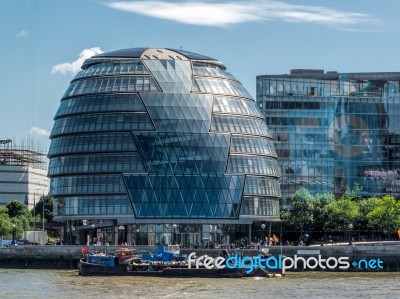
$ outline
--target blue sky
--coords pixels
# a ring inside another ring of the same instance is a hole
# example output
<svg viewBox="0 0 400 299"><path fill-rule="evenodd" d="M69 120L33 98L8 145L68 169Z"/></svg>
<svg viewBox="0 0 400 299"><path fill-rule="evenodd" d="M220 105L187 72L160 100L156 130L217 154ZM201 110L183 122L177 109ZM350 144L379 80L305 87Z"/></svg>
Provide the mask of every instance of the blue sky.
<svg viewBox="0 0 400 299"><path fill-rule="evenodd" d="M132 47L157 47L180 48L213 57L223 62L227 67L244 85L255 98L256 75L288 73L291 68L318 68L343 72L386 71L400 71L398 54L400 47L400 0L345 0L227 1L223 0L205 1L160 1L62 0L47 1L41 0L5 0L1 2L0 17L0 35L1 39L0 72L1 103L0 112L0 139L13 138L18 141L29 138L48 144L48 134L53 124L53 118L61 98L84 58L99 52Z"/></svg>

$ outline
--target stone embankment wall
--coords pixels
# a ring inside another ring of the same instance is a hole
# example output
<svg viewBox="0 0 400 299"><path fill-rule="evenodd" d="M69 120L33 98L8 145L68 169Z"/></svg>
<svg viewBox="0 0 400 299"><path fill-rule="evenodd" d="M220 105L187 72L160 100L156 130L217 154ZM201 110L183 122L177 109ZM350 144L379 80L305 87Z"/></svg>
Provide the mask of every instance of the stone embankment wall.
<svg viewBox="0 0 400 299"><path fill-rule="evenodd" d="M110 252L122 246L79 246L63 245L57 246L53 245L41 246L31 246L33 245L21 246L18 245L10 248L0 248L0 268L23 268L46 269L78 269L79 260L82 256L81 249L85 247L92 252L96 251L99 252ZM155 252L155 246L138 246L134 248L138 254L143 253Z"/></svg>

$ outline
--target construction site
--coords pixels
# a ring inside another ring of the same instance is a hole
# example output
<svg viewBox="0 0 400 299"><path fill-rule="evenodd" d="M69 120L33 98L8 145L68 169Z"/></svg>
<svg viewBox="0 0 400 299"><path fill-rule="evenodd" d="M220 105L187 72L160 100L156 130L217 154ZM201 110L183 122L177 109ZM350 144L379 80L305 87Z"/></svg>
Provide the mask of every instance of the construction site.
<svg viewBox="0 0 400 299"><path fill-rule="evenodd" d="M49 185L49 181L47 177L47 156L40 143L36 143L32 140L22 141L16 146L16 142L10 139L0 139L0 205L4 205L13 200L19 200L27 205L28 208L32 208L36 199L38 200L40 196L48 194Z"/></svg>

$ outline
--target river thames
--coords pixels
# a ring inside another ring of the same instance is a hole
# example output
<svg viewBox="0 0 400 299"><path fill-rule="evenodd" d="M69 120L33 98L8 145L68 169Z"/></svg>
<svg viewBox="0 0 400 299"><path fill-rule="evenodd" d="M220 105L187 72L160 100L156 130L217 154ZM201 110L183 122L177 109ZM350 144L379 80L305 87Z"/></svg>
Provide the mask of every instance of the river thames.
<svg viewBox="0 0 400 299"><path fill-rule="evenodd" d="M247 298L360 298L400 298L400 273L339 273L317 272L288 273L285 277L279 278L208 279L159 278L139 277L80 277L75 270L30 270L0 269L0 298L138 298Z"/></svg>

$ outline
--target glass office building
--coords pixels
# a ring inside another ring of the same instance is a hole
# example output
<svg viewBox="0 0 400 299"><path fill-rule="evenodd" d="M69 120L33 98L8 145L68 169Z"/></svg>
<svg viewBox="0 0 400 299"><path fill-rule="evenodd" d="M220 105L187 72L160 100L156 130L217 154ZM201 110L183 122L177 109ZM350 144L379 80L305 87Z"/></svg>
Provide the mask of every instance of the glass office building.
<svg viewBox="0 0 400 299"><path fill-rule="evenodd" d="M212 58L181 50L141 48L133 48L105 53L87 59L62 98L51 134L49 174L51 181L51 193L55 198L55 220L68 221L68 229L72 232L80 231L79 240L92 239L115 243L124 240L133 243L179 242L185 245L214 241L224 242L224 225L251 224L254 220L279 221L280 176L275 149L263 116L250 95L238 80L228 72L222 63Z"/></svg>
<svg viewBox="0 0 400 299"><path fill-rule="evenodd" d="M318 70L297 69L283 75L263 75L257 77L257 103L266 118L267 124L272 133L282 174L281 184L283 198L291 197L295 191L303 186L313 194L329 192L339 197L347 187L352 189L357 183L362 189L361 196L388 194L396 196L400 195L400 95L399 91L400 73L341 73Z"/></svg>

